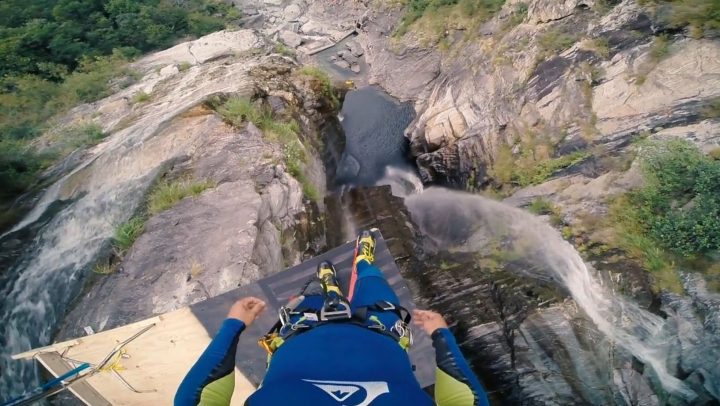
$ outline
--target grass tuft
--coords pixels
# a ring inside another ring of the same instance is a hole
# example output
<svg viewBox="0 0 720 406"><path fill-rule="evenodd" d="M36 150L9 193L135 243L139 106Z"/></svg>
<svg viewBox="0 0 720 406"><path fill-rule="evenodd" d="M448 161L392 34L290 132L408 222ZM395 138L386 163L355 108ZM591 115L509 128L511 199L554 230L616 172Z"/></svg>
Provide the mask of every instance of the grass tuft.
<svg viewBox="0 0 720 406"><path fill-rule="evenodd" d="M556 29L551 29L540 36L538 44L542 53L555 54L563 51L571 47L576 42L578 38L576 34L566 33Z"/></svg>
<svg viewBox="0 0 720 406"><path fill-rule="evenodd" d="M301 75L313 78L319 87L318 89L330 102L331 109L335 110L340 107L340 102L336 94L329 75L326 72L319 68L314 66L306 66L297 71Z"/></svg>
<svg viewBox="0 0 720 406"><path fill-rule="evenodd" d="M113 244L119 252L124 252L131 248L136 239L141 235L144 230L146 218L143 216L135 216L126 222L117 226L115 231Z"/></svg>
<svg viewBox="0 0 720 406"><path fill-rule="evenodd" d="M292 49L281 43L277 43L274 47L274 52L282 55L290 57L294 57L296 56L296 52Z"/></svg>
<svg viewBox="0 0 720 406"><path fill-rule="evenodd" d="M116 270L116 266L113 264L104 263L102 264L97 264L93 267L92 271L97 274L104 275L108 275L114 273Z"/></svg>
<svg viewBox="0 0 720 406"><path fill-rule="evenodd" d="M133 104L139 104L147 102L151 100L151 95L143 91L139 91L133 95L131 100Z"/></svg>
<svg viewBox="0 0 720 406"><path fill-rule="evenodd" d="M663 34L653 38L653 41L650 48L650 54L652 58L656 61L660 61L665 57L669 55L669 47L670 43L669 38L666 34Z"/></svg>
<svg viewBox="0 0 720 406"><path fill-rule="evenodd" d="M163 181L155 186L149 195L147 209L148 213L152 215L157 214L172 207L185 197L192 196L197 196L206 190L215 186L213 182L208 181L196 182L190 182L186 180L178 180L173 182Z"/></svg>
<svg viewBox="0 0 720 406"><path fill-rule="evenodd" d="M548 200L541 198L536 198L528 207L528 211L534 214L539 215L546 215L550 216L550 221L551 225L556 226L560 226L564 223L561 216L561 213L558 207Z"/></svg>
<svg viewBox="0 0 720 406"><path fill-rule="evenodd" d="M610 50L609 41L605 38L596 38L594 39L587 40L582 43L583 48L594 52L604 59L608 58L610 54Z"/></svg>

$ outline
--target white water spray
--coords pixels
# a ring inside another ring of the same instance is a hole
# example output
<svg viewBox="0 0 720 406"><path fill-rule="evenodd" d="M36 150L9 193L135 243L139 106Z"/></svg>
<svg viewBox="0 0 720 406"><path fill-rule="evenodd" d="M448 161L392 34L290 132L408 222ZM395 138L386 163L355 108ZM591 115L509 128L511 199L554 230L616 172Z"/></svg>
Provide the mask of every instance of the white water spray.
<svg viewBox="0 0 720 406"><path fill-rule="evenodd" d="M601 332L652 368L664 389L690 400L698 396L668 371L666 364L671 342L663 319L612 293L595 279L577 252L557 231L534 216L524 211L484 197L440 188L431 188L422 193L407 197L406 203L414 221L418 224L423 234L430 238L441 248L467 252L478 252L491 237L512 241L514 249L528 261L547 274L538 276L555 280L567 289L575 301Z"/></svg>
<svg viewBox="0 0 720 406"><path fill-rule="evenodd" d="M400 168L390 166L386 168L384 176L376 182L376 186L387 185L391 186L392 194L401 197L405 197L420 193L425 189L421 179L413 172Z"/></svg>

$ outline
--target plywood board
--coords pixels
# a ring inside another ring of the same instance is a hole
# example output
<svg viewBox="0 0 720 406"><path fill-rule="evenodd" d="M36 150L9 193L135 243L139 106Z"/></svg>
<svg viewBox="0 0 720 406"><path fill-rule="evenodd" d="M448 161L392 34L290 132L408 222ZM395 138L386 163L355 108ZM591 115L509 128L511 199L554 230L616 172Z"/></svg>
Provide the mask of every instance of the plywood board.
<svg viewBox="0 0 720 406"><path fill-rule="evenodd" d="M121 360L119 373L137 390L153 390L149 393L134 393L108 371L92 376L86 381L113 405L150 405L171 404L178 386L186 374L210 342L211 337L189 308L184 308L173 312L104 332L16 355L14 358L30 358L37 352L55 351L71 359L93 363L98 363L120 342L125 340L149 324L156 325L125 347L128 358ZM245 399L255 390L255 386L238 370L236 370L236 387L232 405L242 405Z"/></svg>
<svg viewBox="0 0 720 406"><path fill-rule="evenodd" d="M76 367L62 358L60 354L54 351L49 351L40 353L36 356L36 360L49 372L56 377L65 374ZM68 388L79 400L88 405L99 406L107 406L112 405L104 398L88 383L84 381L79 381Z"/></svg>

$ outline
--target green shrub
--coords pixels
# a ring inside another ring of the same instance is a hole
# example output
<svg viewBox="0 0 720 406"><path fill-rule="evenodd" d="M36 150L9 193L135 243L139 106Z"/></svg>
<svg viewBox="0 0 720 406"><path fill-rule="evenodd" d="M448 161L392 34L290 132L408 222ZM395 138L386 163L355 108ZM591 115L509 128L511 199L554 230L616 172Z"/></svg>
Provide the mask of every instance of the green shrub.
<svg viewBox="0 0 720 406"><path fill-rule="evenodd" d="M183 62L179 64L178 67L179 72L183 72L189 70L192 66L193 65L188 62Z"/></svg>
<svg viewBox="0 0 720 406"><path fill-rule="evenodd" d="M307 157L303 146L298 142L293 142L285 145L283 152L284 154L284 160L289 173L293 176L297 178L303 175L303 167L307 160Z"/></svg>
<svg viewBox="0 0 720 406"><path fill-rule="evenodd" d="M304 196L310 200L315 201L317 201L316 202L320 200L320 195L317 189L313 184L306 180L301 182Z"/></svg>
<svg viewBox="0 0 720 406"><path fill-rule="evenodd" d="M147 102L151 100L151 95L143 91L139 91L132 96L132 100L131 100L133 104L139 104Z"/></svg>
<svg viewBox="0 0 720 406"><path fill-rule="evenodd" d="M39 154L33 151L24 141L7 139L0 139L0 184L2 184L2 188L0 188L0 202L10 200L30 187L35 181L38 174L52 162L52 157L45 154Z"/></svg>
<svg viewBox="0 0 720 406"><path fill-rule="evenodd" d="M272 118L272 116L269 110L255 106L249 99L237 97L232 97L216 110L225 120L235 126L239 126L246 122L253 122L257 127L262 129Z"/></svg>
<svg viewBox="0 0 720 406"><path fill-rule="evenodd" d="M55 132L50 138L53 143L52 151L55 156L62 157L79 148L83 148L97 144L99 142L107 136L99 125L91 122L86 122L65 127Z"/></svg>
<svg viewBox="0 0 720 406"><path fill-rule="evenodd" d="M562 219L560 210L551 202L545 199L541 198L535 198L528 208L528 211L537 215L546 215L550 216L550 221L551 225L556 226L560 226L564 224Z"/></svg>
<svg viewBox="0 0 720 406"><path fill-rule="evenodd" d="M645 185L616 199L611 203L611 217L620 237L619 245L633 257L640 259L646 269L653 273L659 288L677 291L682 290L675 267L677 261L708 256L720 250L720 163L704 155L695 145L685 140L642 142L639 156L641 169L645 179Z"/></svg>
<svg viewBox="0 0 720 406"><path fill-rule="evenodd" d="M118 53L109 56L95 57L83 57L78 67L73 73L66 77L64 81L60 86L59 97L51 102L55 105L56 113L63 111L83 102L92 102L107 96L111 93L109 84L110 80L122 75L130 75L132 72L126 67L128 60Z"/></svg>
<svg viewBox="0 0 720 406"><path fill-rule="evenodd" d="M706 156L695 146L688 141L675 140L665 143L647 143L641 151L642 170L646 180L646 185L630 195L631 202L639 209L637 213L639 221L654 239L678 255L689 256L704 254L720 249L720 163Z"/></svg>
<svg viewBox="0 0 720 406"><path fill-rule="evenodd" d="M520 24L524 21L527 16L528 12L528 6L525 2L521 2L516 4L515 9L509 19L506 28L510 28L516 26Z"/></svg>
<svg viewBox="0 0 720 406"><path fill-rule="evenodd" d="M542 198L535 198L532 202L528 207L528 211L534 214L541 215L545 215L554 213L556 209L552 202Z"/></svg>
<svg viewBox="0 0 720 406"><path fill-rule="evenodd" d="M668 36L664 34L653 38L650 50L650 54L653 59L657 61L661 60L669 54L669 48L670 42Z"/></svg>
<svg viewBox="0 0 720 406"><path fill-rule="evenodd" d="M177 180L172 182L164 181L159 182L151 191L148 197L147 208L148 213L152 215L159 213L172 207L185 197L192 196L197 196L207 189L214 187L214 183L209 181L195 182L184 180Z"/></svg>
<svg viewBox="0 0 720 406"><path fill-rule="evenodd" d="M137 238L141 235L144 230L146 219L141 216L137 216L117 226L115 230L113 243L116 248L121 252L127 251L133 244Z"/></svg>
<svg viewBox="0 0 720 406"><path fill-rule="evenodd" d="M514 155L510 146L505 145L501 146L488 172L495 182L501 185L514 185L524 187L545 182L557 172L581 162L590 156L590 152L585 150L577 151L567 155L560 156L553 158L549 156L552 149L547 140L539 140L532 138L519 144L519 153ZM539 150L546 150L545 154L540 153Z"/></svg>
<svg viewBox="0 0 720 406"><path fill-rule="evenodd" d="M718 161L720 160L720 147L716 147L714 148L708 152L708 157L713 160Z"/></svg>

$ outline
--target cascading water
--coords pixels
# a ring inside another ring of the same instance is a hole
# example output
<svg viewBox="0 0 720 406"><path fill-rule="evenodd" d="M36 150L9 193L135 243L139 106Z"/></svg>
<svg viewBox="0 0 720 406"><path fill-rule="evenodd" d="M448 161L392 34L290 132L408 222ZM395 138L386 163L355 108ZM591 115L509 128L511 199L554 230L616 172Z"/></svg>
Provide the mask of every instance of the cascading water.
<svg viewBox="0 0 720 406"><path fill-rule="evenodd" d="M565 288L602 333L652 368L657 379L666 390L691 401L697 395L667 369L666 363L672 341L665 320L612 293L598 281L573 247L561 237L557 231L536 217L524 211L481 196L439 188L431 188L421 193L412 195L405 199L413 220L419 227L423 235L431 239L439 248L461 252L478 252L489 238L500 239L510 243L515 253L534 265L530 276L556 282Z"/></svg>
<svg viewBox="0 0 720 406"><path fill-rule="evenodd" d="M4 322L0 329L0 393L4 396L21 392L35 380L32 362L11 361L10 355L49 343L55 330L71 302L81 291L84 279L101 251L106 247L115 227L129 217L141 203L146 189L152 183L161 167L170 160L176 159L192 148L197 140L192 138L157 135L153 133L164 121L158 118L152 125L132 127L118 133L94 149L88 159L47 190L34 210L13 230L0 238L0 245L12 244L18 232L46 216L45 212L56 202L65 202L61 210L53 214L47 223L39 227L32 240L24 242L23 252L0 276L3 298L0 308L0 319Z"/></svg>

